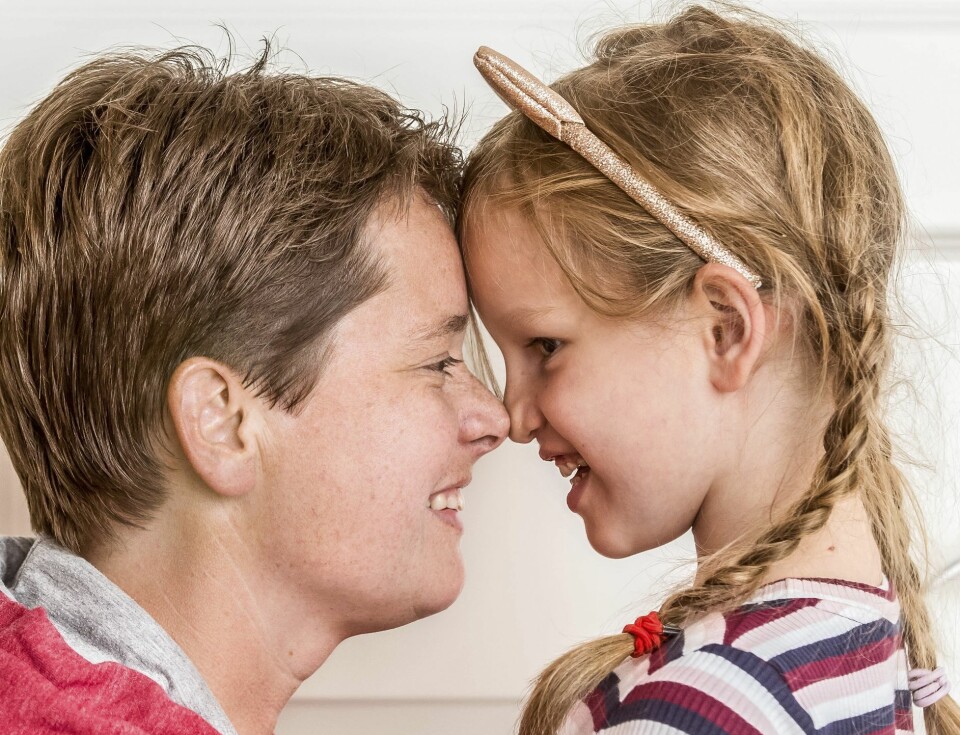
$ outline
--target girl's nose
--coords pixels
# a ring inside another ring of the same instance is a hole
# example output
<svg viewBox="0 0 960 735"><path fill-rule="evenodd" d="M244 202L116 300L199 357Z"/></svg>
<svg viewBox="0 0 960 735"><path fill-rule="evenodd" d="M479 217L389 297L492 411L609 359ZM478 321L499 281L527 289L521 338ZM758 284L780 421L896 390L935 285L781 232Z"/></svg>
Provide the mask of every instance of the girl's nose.
<svg viewBox="0 0 960 735"><path fill-rule="evenodd" d="M527 443L534 439L538 430L542 427L544 420L536 404L535 397L529 387L508 378L504 394L504 401L510 420L510 426L509 435L512 441L519 443Z"/></svg>

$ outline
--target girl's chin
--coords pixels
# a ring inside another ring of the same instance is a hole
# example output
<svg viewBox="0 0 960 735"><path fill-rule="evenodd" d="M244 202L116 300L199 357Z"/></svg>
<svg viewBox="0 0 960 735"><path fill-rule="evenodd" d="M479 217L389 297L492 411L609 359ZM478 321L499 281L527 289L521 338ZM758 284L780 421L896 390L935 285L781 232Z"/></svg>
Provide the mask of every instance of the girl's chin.
<svg viewBox="0 0 960 735"><path fill-rule="evenodd" d="M621 559L662 547L681 537L689 530L689 526L680 528L677 530L661 526L657 528L650 528L651 533L638 537L636 533L637 529L629 527L622 523L617 528L610 524L608 516L597 521L586 508L581 514L584 521L587 538L592 548L602 556L612 559Z"/></svg>
<svg viewBox="0 0 960 735"><path fill-rule="evenodd" d="M598 528L585 519L585 524L588 541L595 551L605 557L612 559L620 559L629 557L648 549L638 547L636 543L624 538L612 531L612 529Z"/></svg>

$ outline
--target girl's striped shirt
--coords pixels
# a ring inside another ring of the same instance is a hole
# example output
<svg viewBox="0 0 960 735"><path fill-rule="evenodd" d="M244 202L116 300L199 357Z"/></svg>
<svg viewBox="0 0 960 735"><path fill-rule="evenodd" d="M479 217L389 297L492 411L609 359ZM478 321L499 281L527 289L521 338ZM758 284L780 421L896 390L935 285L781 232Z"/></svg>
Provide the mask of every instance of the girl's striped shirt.
<svg viewBox="0 0 960 735"><path fill-rule="evenodd" d="M704 616L650 655L628 659L606 678L569 716L560 734L655 735L893 735L913 732L912 703L907 681L907 662L900 634L900 607L893 590L838 580L786 579L762 587L748 602L728 613Z"/></svg>

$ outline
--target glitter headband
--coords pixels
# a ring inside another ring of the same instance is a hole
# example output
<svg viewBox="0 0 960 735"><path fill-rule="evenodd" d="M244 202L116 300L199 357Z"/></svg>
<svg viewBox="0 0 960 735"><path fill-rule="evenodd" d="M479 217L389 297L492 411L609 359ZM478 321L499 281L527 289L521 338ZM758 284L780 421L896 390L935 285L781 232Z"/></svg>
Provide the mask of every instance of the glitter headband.
<svg viewBox="0 0 960 735"><path fill-rule="evenodd" d="M681 212L627 162L589 130L580 116L570 103L512 60L483 45L475 54L474 63L487 82L507 104L521 112L545 131L572 148L626 193L705 261L721 263L734 269L759 289L762 280L722 244L690 218Z"/></svg>

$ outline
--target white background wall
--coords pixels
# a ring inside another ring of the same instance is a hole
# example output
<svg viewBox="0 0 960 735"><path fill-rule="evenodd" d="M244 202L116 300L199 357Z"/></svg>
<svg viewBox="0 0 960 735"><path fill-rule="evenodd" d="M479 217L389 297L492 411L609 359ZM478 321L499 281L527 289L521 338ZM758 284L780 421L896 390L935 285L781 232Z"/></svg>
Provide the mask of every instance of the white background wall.
<svg viewBox="0 0 960 735"><path fill-rule="evenodd" d="M279 725L281 735L310 732L420 734L510 732L528 679L548 660L575 642L614 630L656 604L670 578L682 573L691 551L687 541L626 561L606 561L589 550L579 520L564 508L565 480L537 458L535 448L507 445L481 462L466 496L464 551L469 577L462 598L446 613L399 630L348 641L300 691ZM467 145L505 111L471 66L475 47L489 44L550 79L577 64L589 33L618 22L648 17L651 4L587 0L493 0L472 4L435 0L297 2L293 0L170 0L161 6L139 0L101 0L17 3L0 0L0 130L10 126L84 55L121 44L175 45L192 41L225 51L221 22L234 32L241 55L254 55L260 36L273 35L290 50L280 60L295 69L360 78L392 91L410 105L439 113L445 105L468 110ZM910 203L921 233L903 280L904 304L916 321L903 350L903 371L916 395L899 391L894 414L912 452L930 466L911 470L920 491L938 567L960 556L960 277L960 125L960 2L824 2L784 0L756 5L783 17L803 19L810 39L830 46L885 128L899 160ZM960 624L959 580L931 592L940 623L947 633L944 658L958 661L956 631ZM25 514L12 471L0 465L0 533L26 532Z"/></svg>

